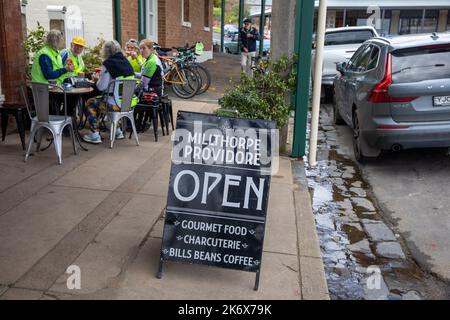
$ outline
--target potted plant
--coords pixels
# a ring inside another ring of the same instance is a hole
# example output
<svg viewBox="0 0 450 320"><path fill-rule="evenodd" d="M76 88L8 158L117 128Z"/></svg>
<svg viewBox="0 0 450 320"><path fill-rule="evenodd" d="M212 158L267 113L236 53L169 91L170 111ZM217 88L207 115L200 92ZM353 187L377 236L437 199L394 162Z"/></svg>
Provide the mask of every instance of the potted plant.
<svg viewBox="0 0 450 320"><path fill-rule="evenodd" d="M284 153L286 146L288 121L289 121L291 106L288 98L295 89L296 77L294 65L294 59L284 56L276 61L267 60L265 66L251 76L241 73L241 82L226 91L220 102L221 107L216 114L253 119L260 119L276 121L277 127L280 131L280 151Z"/></svg>
<svg viewBox="0 0 450 320"><path fill-rule="evenodd" d="M86 77L90 79L92 75L97 71L94 70L102 65L102 60L101 51L103 46L105 42L105 40L101 38L98 38L98 40L97 44L93 47L87 47L83 56L83 58L85 65L85 73Z"/></svg>

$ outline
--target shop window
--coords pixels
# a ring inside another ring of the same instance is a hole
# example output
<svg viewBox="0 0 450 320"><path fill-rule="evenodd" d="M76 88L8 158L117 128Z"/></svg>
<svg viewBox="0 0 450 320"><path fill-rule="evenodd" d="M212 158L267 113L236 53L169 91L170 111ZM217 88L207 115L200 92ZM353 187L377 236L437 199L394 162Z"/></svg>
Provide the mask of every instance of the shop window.
<svg viewBox="0 0 450 320"><path fill-rule="evenodd" d="M335 27L344 27L344 22L343 20L344 16L344 12L342 10L338 10L337 12L336 10L336 14Z"/></svg>
<svg viewBox="0 0 450 320"><path fill-rule="evenodd" d="M210 0L204 0L204 28L209 30L210 24Z"/></svg>
<svg viewBox="0 0 450 320"><path fill-rule="evenodd" d="M411 34L420 33L421 31L421 24L422 20L423 12L422 10L402 10L400 13L399 30L399 34Z"/></svg>
<svg viewBox="0 0 450 320"><path fill-rule="evenodd" d="M429 33L436 32L438 27L439 15L439 10L426 10L425 15L424 24L422 32L425 33Z"/></svg>
<svg viewBox="0 0 450 320"><path fill-rule="evenodd" d="M182 9L182 25L186 27L191 27L189 9L189 4L190 0L183 0L181 1Z"/></svg>
<svg viewBox="0 0 450 320"><path fill-rule="evenodd" d="M382 19L381 28L381 34L384 35L390 34L391 21L392 17L392 10L385 10L384 13L384 19Z"/></svg>
<svg viewBox="0 0 450 320"><path fill-rule="evenodd" d="M157 7L157 1L155 0L148 0L147 5L147 37L153 41L157 41L157 32L158 28L157 21L158 20L157 13L158 8Z"/></svg>
<svg viewBox="0 0 450 320"><path fill-rule="evenodd" d="M346 15L346 20L345 22L346 26L366 26L367 24L367 20L370 15L368 14L366 10L347 10Z"/></svg>
<svg viewBox="0 0 450 320"><path fill-rule="evenodd" d="M448 10L448 13L447 26L446 30L449 30L450 32L450 10Z"/></svg>

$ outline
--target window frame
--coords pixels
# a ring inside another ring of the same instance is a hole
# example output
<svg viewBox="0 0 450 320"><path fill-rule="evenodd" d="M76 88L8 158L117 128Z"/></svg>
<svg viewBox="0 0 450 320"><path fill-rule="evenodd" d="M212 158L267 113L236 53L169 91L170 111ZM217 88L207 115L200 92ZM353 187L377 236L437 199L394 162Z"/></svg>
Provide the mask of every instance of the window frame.
<svg viewBox="0 0 450 320"><path fill-rule="evenodd" d="M369 72L377 68L379 64L380 59L382 50L381 51L381 47L376 44L372 43L371 42L372 49L370 54L372 57L372 54L375 48L378 49L378 56L376 60L376 64L370 69L365 69L367 70L363 72ZM372 61L375 61L373 60L369 60L367 67L369 66Z"/></svg>
<svg viewBox="0 0 450 320"><path fill-rule="evenodd" d="M146 38L147 38L155 42L158 42L158 1L156 0L145 0L145 28ZM154 33L152 36L150 33L150 3L152 1L154 6L152 14L154 18L154 23L153 25Z"/></svg>
<svg viewBox="0 0 450 320"><path fill-rule="evenodd" d="M181 23L183 27L186 27L191 28L192 25L190 21L186 21L185 20L185 1L187 1L188 9L190 4L189 1L190 0L181 0ZM188 10L188 19L190 20L190 10Z"/></svg>
<svg viewBox="0 0 450 320"><path fill-rule="evenodd" d="M368 60L364 68L364 70L360 70L359 68L364 65L358 66L358 65L363 57L368 54L370 58L373 48L371 44L366 44L364 48L359 55L356 60L357 64L355 64L355 67L358 67L349 71L360 74L365 72L367 71L366 69L368 64ZM368 53L367 52L368 49Z"/></svg>
<svg viewBox="0 0 450 320"><path fill-rule="evenodd" d="M345 70L351 72L355 72L351 69L351 65L352 67L354 61L358 59L361 54L364 50L367 45L365 43L358 48L354 54L349 60L345 68Z"/></svg>
<svg viewBox="0 0 450 320"><path fill-rule="evenodd" d="M210 8L211 0L204 0L204 10L203 27L204 31L210 32Z"/></svg>

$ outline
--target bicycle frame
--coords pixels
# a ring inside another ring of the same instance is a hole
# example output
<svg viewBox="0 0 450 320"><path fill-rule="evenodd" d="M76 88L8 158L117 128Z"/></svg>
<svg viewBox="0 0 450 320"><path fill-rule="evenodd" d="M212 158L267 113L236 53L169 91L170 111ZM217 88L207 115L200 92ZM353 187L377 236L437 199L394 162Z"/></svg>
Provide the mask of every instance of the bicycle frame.
<svg viewBox="0 0 450 320"><path fill-rule="evenodd" d="M161 56L159 56L159 58L170 65L170 68L168 72L164 75L163 79L165 83L174 84L178 84L183 85L187 83L187 80L182 72L180 72L180 69L177 64L175 60ZM172 80L174 71L176 73L178 77L181 81L174 81Z"/></svg>

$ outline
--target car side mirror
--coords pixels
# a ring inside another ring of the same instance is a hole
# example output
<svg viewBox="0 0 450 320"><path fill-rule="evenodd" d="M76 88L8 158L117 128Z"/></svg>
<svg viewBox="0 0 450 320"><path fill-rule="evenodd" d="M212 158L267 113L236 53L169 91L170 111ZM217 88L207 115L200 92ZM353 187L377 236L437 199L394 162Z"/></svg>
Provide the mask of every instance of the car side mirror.
<svg viewBox="0 0 450 320"><path fill-rule="evenodd" d="M345 70L347 66L347 62L343 62L341 63L337 63L336 66L336 70L342 74L344 75L345 74Z"/></svg>

